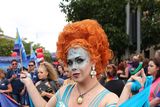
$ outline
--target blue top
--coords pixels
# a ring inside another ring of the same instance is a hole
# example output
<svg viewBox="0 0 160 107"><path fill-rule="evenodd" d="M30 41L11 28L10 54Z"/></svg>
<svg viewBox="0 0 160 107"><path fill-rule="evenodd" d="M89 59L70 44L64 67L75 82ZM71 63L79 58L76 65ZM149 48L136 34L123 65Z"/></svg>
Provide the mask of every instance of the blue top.
<svg viewBox="0 0 160 107"><path fill-rule="evenodd" d="M57 107L68 107L68 104L69 98L73 88L75 85L71 85L71 84L67 86L61 98L59 90L56 94L57 101L56 106ZM99 93L90 103L88 107L98 107L100 103L105 96L106 94L110 93L110 91L106 89L105 89ZM107 107L116 107L116 103L115 104L111 104L105 106Z"/></svg>
<svg viewBox="0 0 160 107"><path fill-rule="evenodd" d="M1 80L0 81L0 90L7 90L8 88L9 81L7 79L3 79Z"/></svg>
<svg viewBox="0 0 160 107"><path fill-rule="evenodd" d="M24 86L24 85L20 80L20 69L18 68L14 70L7 70L7 73L6 78L9 79L13 76L12 75L16 74L17 76L18 77L14 79L10 82L11 84L13 89L12 94L18 94L19 95Z"/></svg>
<svg viewBox="0 0 160 107"><path fill-rule="evenodd" d="M150 88L152 83L153 77L151 76L147 76L146 79L146 81L144 85L144 89L140 92L133 96L129 99L127 100L118 107L150 107L149 102ZM133 82L134 85L134 83L137 84L135 81L131 81Z"/></svg>
<svg viewBox="0 0 160 107"><path fill-rule="evenodd" d="M35 70L34 72L30 72L31 78L34 84L39 81L38 74L39 73Z"/></svg>

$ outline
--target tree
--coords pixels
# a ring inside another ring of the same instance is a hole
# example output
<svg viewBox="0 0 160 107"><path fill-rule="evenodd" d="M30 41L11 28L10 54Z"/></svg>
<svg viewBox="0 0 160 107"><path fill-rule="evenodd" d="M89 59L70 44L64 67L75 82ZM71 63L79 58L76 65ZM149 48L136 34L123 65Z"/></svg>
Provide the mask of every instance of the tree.
<svg viewBox="0 0 160 107"><path fill-rule="evenodd" d="M101 24L105 31L108 36L110 42L111 48L114 52L115 56L118 56L119 60L121 56L124 55L125 50L128 46L128 37L125 32L125 7L127 3L127 1L125 0L62 0L60 4L60 7L63 13L64 12L66 15L67 21L72 21L72 22L81 20L86 19L95 19Z"/></svg>
<svg viewBox="0 0 160 107"><path fill-rule="evenodd" d="M124 52L127 47L129 47L130 51L134 52L136 49L136 44L129 44L128 39L128 37L125 32L125 22L126 16L125 11L125 7L128 2L130 2L131 10L132 11L137 11L137 7L140 6L142 11L141 18L141 30L142 40L141 49L144 50L154 45L156 46L159 44L160 38L160 1L158 0L61 0L60 5L61 11L65 13L66 15L66 20L70 22L71 20L72 22L87 19L95 19L101 24L105 31L108 36L110 42L111 48L114 52L116 56L120 59L121 56L124 55Z"/></svg>
<svg viewBox="0 0 160 107"><path fill-rule="evenodd" d="M0 38L1 43L0 44L0 56L10 56L14 48L14 40L12 40L4 38ZM26 54L30 54L30 43L27 43L23 41L23 44L25 48Z"/></svg>
<svg viewBox="0 0 160 107"><path fill-rule="evenodd" d="M10 56L14 46L14 41L13 40L9 40L4 38L0 38L1 43L0 44L0 56Z"/></svg>
<svg viewBox="0 0 160 107"><path fill-rule="evenodd" d="M154 0L148 0L147 2L143 3L142 8L143 12L142 17L142 49L145 49L150 47L154 45L156 46L157 45L160 43L160 1L156 0L158 1Z"/></svg>

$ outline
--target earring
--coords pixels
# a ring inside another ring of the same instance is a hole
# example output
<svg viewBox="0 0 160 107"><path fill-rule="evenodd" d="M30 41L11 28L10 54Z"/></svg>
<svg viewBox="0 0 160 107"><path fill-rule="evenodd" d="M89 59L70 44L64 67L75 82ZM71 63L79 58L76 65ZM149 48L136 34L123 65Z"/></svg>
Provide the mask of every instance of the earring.
<svg viewBox="0 0 160 107"><path fill-rule="evenodd" d="M95 68L94 64L91 68L91 73L90 71L91 78L94 78L95 77L97 73L95 69Z"/></svg>

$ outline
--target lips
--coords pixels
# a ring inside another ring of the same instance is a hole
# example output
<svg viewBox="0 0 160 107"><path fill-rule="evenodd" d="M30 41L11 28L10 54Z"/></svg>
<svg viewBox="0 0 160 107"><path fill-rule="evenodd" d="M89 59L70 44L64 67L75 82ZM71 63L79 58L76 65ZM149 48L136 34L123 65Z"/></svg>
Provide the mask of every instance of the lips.
<svg viewBox="0 0 160 107"><path fill-rule="evenodd" d="M72 73L73 77L78 78L80 74L81 73Z"/></svg>

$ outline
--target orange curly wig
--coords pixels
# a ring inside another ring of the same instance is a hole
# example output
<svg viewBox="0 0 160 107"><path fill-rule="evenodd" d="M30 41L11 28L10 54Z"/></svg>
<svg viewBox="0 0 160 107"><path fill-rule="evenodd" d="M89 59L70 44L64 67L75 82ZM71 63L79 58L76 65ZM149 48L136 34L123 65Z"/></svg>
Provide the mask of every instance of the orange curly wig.
<svg viewBox="0 0 160 107"><path fill-rule="evenodd" d="M94 20L86 19L87 20L78 21L71 24L66 25L61 33L60 33L57 44L57 52L56 54L59 59L63 60L66 65L66 61L68 50L73 47L77 46L77 45L82 47L88 51L90 55L92 61L96 64L96 68L97 74L98 74L102 73L105 69L106 65L108 64L108 60L112 59L113 55L112 51L109 48L109 43L107 37L107 36L102 28L98 22Z"/></svg>

